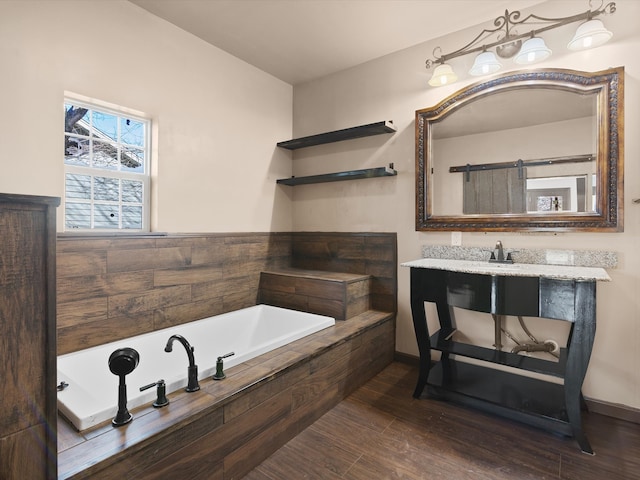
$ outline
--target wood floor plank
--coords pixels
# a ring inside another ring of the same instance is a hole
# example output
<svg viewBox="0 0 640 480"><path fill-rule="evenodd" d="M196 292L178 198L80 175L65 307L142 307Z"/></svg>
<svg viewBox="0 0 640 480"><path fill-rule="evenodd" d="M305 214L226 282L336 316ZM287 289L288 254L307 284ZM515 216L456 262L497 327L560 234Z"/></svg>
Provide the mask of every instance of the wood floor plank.
<svg viewBox="0 0 640 480"><path fill-rule="evenodd" d="M272 456L271 461L265 462L259 467L260 471L275 480L292 479L321 480L339 480L343 477L320 465L305 458L298 457L295 450L288 446L290 445L285 445Z"/></svg>
<svg viewBox="0 0 640 480"><path fill-rule="evenodd" d="M414 399L412 395L417 377L417 367L404 363L394 362L292 440L247 476L244 480L333 479L364 480L418 480L444 479L452 480L640 480L640 425L592 413L584 413L584 429L597 455L592 456L582 453L574 439L554 434L513 421L451 403L429 398Z"/></svg>
<svg viewBox="0 0 640 480"><path fill-rule="evenodd" d="M363 455L356 465L350 469L350 475L354 475L353 471L369 471L364 465L373 466L379 470L385 470L384 464L388 470L389 478L406 478L420 478L424 471L439 472L443 475L451 471L453 466L448 456L441 455L440 451L432 448L428 443L409 442L404 438L388 433L389 429L382 432L376 432L366 428L359 427L360 423L336 414L332 411L323 417L324 422L319 422L313 427L324 432L327 437L338 437L360 446ZM474 478L480 479L489 477L483 477L476 474Z"/></svg>
<svg viewBox="0 0 640 480"><path fill-rule="evenodd" d="M640 480L640 425L600 415L589 413L585 419L585 430L595 452L596 456L591 456L572 451L563 452L562 456L561 479L579 480L594 478L594 472L599 472L599 478Z"/></svg>
<svg viewBox="0 0 640 480"><path fill-rule="evenodd" d="M332 437L326 437L312 428L308 428L287 444L289 450L296 458L301 459L305 462L312 462L321 467L338 475L343 475L361 456L362 454L348 444L343 444Z"/></svg>
<svg viewBox="0 0 640 480"><path fill-rule="evenodd" d="M265 473L261 470L261 466L259 466L244 476L242 480L275 480L270 476Z"/></svg>
<svg viewBox="0 0 640 480"><path fill-rule="evenodd" d="M351 468L343 478L349 480L395 479L410 480L421 480L429 478L437 479L438 478L442 479L449 478L446 471L438 471L434 469L429 473L430 477L427 477L427 472L417 472L407 465L400 459L393 461L389 461L385 458L379 458L366 456Z"/></svg>
<svg viewBox="0 0 640 480"><path fill-rule="evenodd" d="M501 444L502 452L497 452L486 446L491 443L493 432L488 431L480 438L476 435L458 435L443 434L442 430L437 427L427 430L413 425L403 420L398 420L384 433L398 440L402 440L420 451L431 451L433 455L438 457L440 463L449 465L450 478L466 478L470 473L472 478L502 479L507 478L522 480L534 480L550 478L557 478L560 457L557 453L554 458L532 457L530 459L516 458L517 449L512 448L513 444Z"/></svg>
<svg viewBox="0 0 640 480"><path fill-rule="evenodd" d="M380 410L369 404L361 402L355 399L349 397L343 401L332 410L332 413L339 417L343 417L352 421L360 425L365 428L368 428L377 432L382 432L393 422L396 417Z"/></svg>

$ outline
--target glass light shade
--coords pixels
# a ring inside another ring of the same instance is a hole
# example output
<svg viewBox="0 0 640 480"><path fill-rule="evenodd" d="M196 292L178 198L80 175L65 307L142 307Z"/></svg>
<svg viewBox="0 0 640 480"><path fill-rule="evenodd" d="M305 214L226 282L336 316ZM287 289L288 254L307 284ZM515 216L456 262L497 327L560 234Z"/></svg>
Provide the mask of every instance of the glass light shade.
<svg viewBox="0 0 640 480"><path fill-rule="evenodd" d="M458 78L450 65L444 63L439 65L435 68L432 76L428 83L430 85L435 87L444 85L455 82Z"/></svg>
<svg viewBox="0 0 640 480"><path fill-rule="evenodd" d="M505 43L501 44L496 47L496 52L498 56L504 59L510 59L520 51L523 42L519 39L518 40Z"/></svg>
<svg viewBox="0 0 640 480"><path fill-rule="evenodd" d="M481 53L477 56L471 69L470 68L469 74L473 76L478 76L490 74L500 70L502 64L498 60L495 54L489 51L486 51Z"/></svg>
<svg viewBox="0 0 640 480"><path fill-rule="evenodd" d="M571 50L580 50L597 47L607 42L611 38L613 34L605 28L603 22L597 19L592 19L582 24L578 27L574 36L567 46Z"/></svg>
<svg viewBox="0 0 640 480"><path fill-rule="evenodd" d="M543 60L549 57L552 52L546 45L543 39L539 37L532 37L523 44L522 48L515 58L514 61L519 64L532 64Z"/></svg>

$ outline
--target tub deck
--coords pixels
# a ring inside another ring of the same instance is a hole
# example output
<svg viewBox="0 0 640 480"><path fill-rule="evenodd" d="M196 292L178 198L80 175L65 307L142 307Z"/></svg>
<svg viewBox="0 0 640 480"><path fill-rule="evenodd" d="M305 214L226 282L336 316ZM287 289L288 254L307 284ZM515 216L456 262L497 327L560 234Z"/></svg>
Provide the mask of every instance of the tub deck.
<svg viewBox="0 0 640 480"><path fill-rule="evenodd" d="M171 405L155 410L150 404L133 409L134 420L129 424L115 429L109 421L79 433L61 417L58 422L58 478L161 478L177 468L195 478L239 478L391 362L395 347L395 313L370 310L350 319L226 370L227 377L224 381L201 380L201 391L190 393L179 391L168 395Z"/></svg>
<svg viewBox="0 0 640 480"><path fill-rule="evenodd" d="M127 387L127 405L130 410L154 401L156 394L155 388L140 392L139 387L163 378L166 383L166 392L171 393L187 386L187 364L184 353L168 355L164 348L172 334L184 335L194 350L199 380L209 378L215 373L217 357L230 352L235 352L224 363L227 369L274 349L335 324L334 318L260 304L254 306L151 332L138 336L105 344L58 357L58 384L63 381L71 386L58 393L58 410L81 431L115 417L117 410L116 392L117 380L109 370L106 360L114 350L124 347L132 347L139 353L140 359L138 367L126 377Z"/></svg>

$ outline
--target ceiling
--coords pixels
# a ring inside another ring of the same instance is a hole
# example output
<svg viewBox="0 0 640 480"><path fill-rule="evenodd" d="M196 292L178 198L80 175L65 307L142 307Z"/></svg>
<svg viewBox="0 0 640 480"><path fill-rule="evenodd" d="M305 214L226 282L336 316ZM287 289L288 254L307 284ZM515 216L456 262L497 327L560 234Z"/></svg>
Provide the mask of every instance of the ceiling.
<svg viewBox="0 0 640 480"><path fill-rule="evenodd" d="M505 9L518 10L543 2L543 0L128 0L140 7L278 78L293 85L309 81L433 39L480 23L490 27L494 19L503 14ZM431 51L425 53L425 59L431 56Z"/></svg>

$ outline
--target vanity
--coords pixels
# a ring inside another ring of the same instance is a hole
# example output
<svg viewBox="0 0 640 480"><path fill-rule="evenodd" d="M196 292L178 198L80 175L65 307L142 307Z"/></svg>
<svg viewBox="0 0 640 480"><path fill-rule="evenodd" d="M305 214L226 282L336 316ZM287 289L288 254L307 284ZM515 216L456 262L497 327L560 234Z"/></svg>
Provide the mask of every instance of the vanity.
<svg viewBox="0 0 640 480"><path fill-rule="evenodd" d="M415 111L416 180L415 226L416 232L590 232L623 232L624 67L593 72L558 69L529 69L492 76L487 81L469 84L430 107ZM588 252L554 250L517 252L518 259L504 257L501 242L493 264L487 251L441 254L442 244L421 259L401 264L411 269L411 300L412 318L419 351L420 370L413 397L420 398L423 393L455 401L575 438L584 453L594 454L581 424L581 410L586 407L581 391L592 350L596 326L596 283L611 280L604 269L615 264L574 261L573 254L582 255ZM456 333L454 308L492 314L495 328L493 348L478 345ZM567 344L559 347L554 339L540 343L525 328L523 317L537 317L570 323ZM503 328L506 316L516 316L531 340L508 351L502 346L502 335L511 335ZM424 302L435 303L439 326L435 333L429 333ZM440 359L432 365L432 350L440 352ZM559 252L561 262L551 258Z"/></svg>
<svg viewBox="0 0 640 480"><path fill-rule="evenodd" d="M590 232L623 232L624 67L592 72L558 69L529 69L492 76L488 81L469 84L433 106L416 111L415 231L420 232ZM420 399L423 393L455 401L574 438L584 453L594 454L581 424L581 410L586 407L581 391L592 350L596 326L596 283L611 280L604 269L616 264L590 260L591 252L544 250L512 251L518 258L505 257L501 242L495 246L493 264L486 250L462 247L458 236L456 250L441 254L446 245L424 246L421 259L401 264L411 269L411 310L420 359L419 377L413 396ZM456 334L455 308L493 315L495 345L488 347L461 341L464 335ZM560 347L553 339L540 344L525 328L523 317L537 317L570 323L566 345ZM531 340L508 351L502 344L502 334L515 341L503 327L506 316L516 316ZM439 326L435 333L429 333L424 302L435 303ZM433 365L432 350L440 352L440 359Z"/></svg>
<svg viewBox="0 0 640 480"><path fill-rule="evenodd" d="M427 386L429 395L461 403L554 432L574 437L583 452L594 454L582 428L581 409L585 406L581 391L592 349L596 326L596 282L611 280L604 268L551 265L491 263L483 261L425 258L401 264L411 269L411 307L420 360L419 376L414 394L419 399ZM504 316L540 317L572 323L566 347L560 348L558 361L547 360L502 350L499 333ZM493 314L497 336L495 349L459 342L453 339L456 329L454 307ZM424 302L432 302L436 305L440 329L432 334L428 331ZM431 350L442 352L439 361L432 365ZM526 371L541 375L523 375Z"/></svg>

